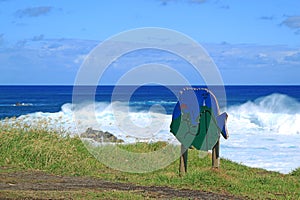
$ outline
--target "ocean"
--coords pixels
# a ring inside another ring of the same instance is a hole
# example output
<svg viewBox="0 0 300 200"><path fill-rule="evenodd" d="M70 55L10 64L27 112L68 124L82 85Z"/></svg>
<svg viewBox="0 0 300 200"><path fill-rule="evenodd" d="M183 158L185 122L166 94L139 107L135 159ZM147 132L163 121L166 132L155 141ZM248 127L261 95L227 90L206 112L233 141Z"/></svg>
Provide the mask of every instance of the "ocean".
<svg viewBox="0 0 300 200"><path fill-rule="evenodd" d="M169 131L173 110L177 101L177 96L182 86L172 86L175 92L171 92L167 87L159 86L141 86L128 98L128 94L133 86L123 86L121 91L115 92L113 86L98 86L92 101L84 101L84 88L81 94L83 101L79 104L72 104L73 86L0 86L0 122L9 121L16 117L16 119L32 125L38 120L46 120L50 124L47 128L67 131L70 135L82 132L88 128L110 132L127 142L145 141L150 142L161 141L167 141L171 143L177 143L176 139ZM228 128L229 136L228 140L221 138L221 157L249 166L262 168L283 173L288 173L300 166L300 86L225 86L226 98L221 100L221 111L228 112ZM80 120L87 122L79 127L74 121L74 111L78 111ZM91 114L95 121L86 120L87 113Z"/></svg>

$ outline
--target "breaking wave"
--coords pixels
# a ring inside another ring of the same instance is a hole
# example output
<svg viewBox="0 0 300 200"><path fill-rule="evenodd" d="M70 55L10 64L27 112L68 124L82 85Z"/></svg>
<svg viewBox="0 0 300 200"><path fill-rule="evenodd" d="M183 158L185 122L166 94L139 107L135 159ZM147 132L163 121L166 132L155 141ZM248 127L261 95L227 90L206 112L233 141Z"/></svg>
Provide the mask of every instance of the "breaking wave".
<svg viewBox="0 0 300 200"><path fill-rule="evenodd" d="M257 167L279 172L284 173L288 173L300 166L300 157L299 153L300 149L300 103L293 98L283 94L277 94L277 93L259 98L253 101L249 101L240 105L231 106L227 110L229 116L228 119L228 127L230 138L221 142L221 153L223 157L246 165L252 167Z"/></svg>
<svg viewBox="0 0 300 200"><path fill-rule="evenodd" d="M245 164L252 167L259 167L284 173L288 173L300 165L300 159L299 155L300 147L300 103L292 97L282 94L275 93L267 96L261 97L255 100L228 107L226 111L228 114L228 122L229 140L221 139L221 156L234 161ZM142 141L146 142L165 141L172 143L179 144L176 139L169 131L169 127L172 117L169 111L164 110L164 106L160 106L161 102L150 102L151 105L149 110L149 104L145 110L136 109L130 105L120 102L107 103L103 102L97 102L93 103L85 103L78 105L73 105L69 103L64 104L59 112L50 113L42 112L37 112L21 116L8 122L10 124L14 120L32 126L38 124L37 121L46 121L47 128L64 132L73 135L79 134L85 132L88 127L97 130L107 131L113 134L118 138L123 140L127 143ZM165 107L172 108L176 101L167 106L168 102L163 102ZM0 123L5 123L3 119Z"/></svg>
<svg viewBox="0 0 300 200"><path fill-rule="evenodd" d="M275 134L285 135L289 135L300 134L300 103L296 100L288 96L283 94L279 94L275 93L268 96L262 97L257 99L253 101L249 101L243 104L229 107L227 111L229 115L228 121L228 125L231 130L237 131L249 134L250 133L252 134L265 132Z"/></svg>
<svg viewBox="0 0 300 200"><path fill-rule="evenodd" d="M165 140L170 140L169 126L172 116L160 105L163 102L150 102L151 106L149 110L143 110L135 109L122 102L115 102L111 103L105 102L97 102L93 103L86 103L78 105L73 105L69 103L64 104L59 112L51 113L41 112L37 112L21 116L16 118L28 122L45 119L51 124L60 124L60 128L63 127L70 132L83 131L84 128L90 128L99 129L113 133L123 137L133 135L142 138L151 138L162 134L167 135L159 138ZM294 135L300 134L300 103L296 100L286 95L276 93L247 102L242 104L229 107L226 111L229 115L228 120L228 128L230 132L234 132L246 134L262 134L267 133L285 135ZM75 117L77 122L81 122L81 126L75 125ZM122 132L127 132L128 135L122 136ZM169 102L175 106L175 102ZM168 102L164 102L166 105Z"/></svg>

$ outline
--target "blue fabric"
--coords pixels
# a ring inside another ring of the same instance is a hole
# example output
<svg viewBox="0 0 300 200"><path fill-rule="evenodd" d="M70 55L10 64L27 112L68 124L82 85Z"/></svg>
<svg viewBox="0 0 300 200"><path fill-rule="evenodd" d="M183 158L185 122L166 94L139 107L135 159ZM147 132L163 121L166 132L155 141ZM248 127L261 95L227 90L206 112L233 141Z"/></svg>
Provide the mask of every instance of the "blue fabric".
<svg viewBox="0 0 300 200"><path fill-rule="evenodd" d="M177 103L173 112L173 119L174 119L178 118L181 114L181 110L186 113L190 113L191 115L193 124L196 123L195 120L199 115L200 109L198 109L202 106L207 106L208 108L212 108L213 111L215 116L219 115L218 114L217 104L212 96L207 90L203 89L200 89L196 90L188 90L184 91L184 95L180 95L179 102Z"/></svg>
<svg viewBox="0 0 300 200"><path fill-rule="evenodd" d="M206 106L211 109L213 113L212 113L223 136L226 140L228 137L228 135L226 127L227 113L224 113L219 116L218 109L219 111L218 105L215 98L211 92L204 88L192 88L184 90L183 90L175 107L173 111L172 120L175 120L179 118L183 113L185 114L189 114L190 116L191 123L192 125L196 125L200 122L198 118L200 114L200 110L201 106Z"/></svg>

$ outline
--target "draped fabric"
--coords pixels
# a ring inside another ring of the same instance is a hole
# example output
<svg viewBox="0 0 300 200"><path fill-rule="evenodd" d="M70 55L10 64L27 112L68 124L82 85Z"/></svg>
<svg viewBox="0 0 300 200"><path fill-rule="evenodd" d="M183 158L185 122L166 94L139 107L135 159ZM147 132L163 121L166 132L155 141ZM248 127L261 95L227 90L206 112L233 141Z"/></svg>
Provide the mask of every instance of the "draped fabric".
<svg viewBox="0 0 300 200"><path fill-rule="evenodd" d="M228 137L228 132L226 127L227 113L222 113L220 116L218 103L215 97L212 92L205 88L187 88L180 92L179 100L176 105L173 112L171 126L170 124L171 131L182 144L187 148L193 146L199 150L211 150L215 145L219 139L221 133L226 140Z"/></svg>

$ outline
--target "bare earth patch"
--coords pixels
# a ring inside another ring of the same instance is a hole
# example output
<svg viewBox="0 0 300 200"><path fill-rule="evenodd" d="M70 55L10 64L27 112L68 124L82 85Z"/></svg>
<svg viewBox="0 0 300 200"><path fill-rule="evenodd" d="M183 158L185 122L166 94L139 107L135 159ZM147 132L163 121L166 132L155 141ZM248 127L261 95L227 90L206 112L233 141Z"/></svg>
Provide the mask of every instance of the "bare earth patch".
<svg viewBox="0 0 300 200"><path fill-rule="evenodd" d="M162 186L142 186L136 185L129 183L123 183L106 181L101 179L82 177L60 176L45 174L47 173L36 171L31 172L0 172L0 199L6 198L1 195L1 191L29 191L33 192L44 191L68 191L87 190L124 191L128 191L138 193L145 195L145 197L166 199L175 198L202 199L242 199L237 197L229 195L223 194L219 194L208 192L201 191L197 190L179 189L175 189L170 187ZM47 199L47 197L41 197L40 199Z"/></svg>

